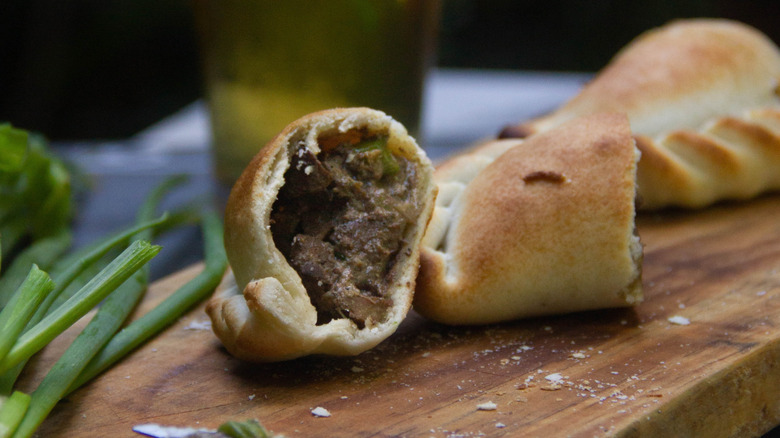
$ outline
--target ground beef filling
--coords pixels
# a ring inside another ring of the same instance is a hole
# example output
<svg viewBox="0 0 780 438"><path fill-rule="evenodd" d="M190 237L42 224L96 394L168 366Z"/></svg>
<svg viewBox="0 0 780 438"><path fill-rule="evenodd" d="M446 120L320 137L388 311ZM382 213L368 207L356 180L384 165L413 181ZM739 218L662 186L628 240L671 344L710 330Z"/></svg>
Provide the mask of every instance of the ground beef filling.
<svg viewBox="0 0 780 438"><path fill-rule="evenodd" d="M339 318L349 318L362 328L371 322L383 322L392 301L387 292L393 280L393 267L407 231L416 221L420 208L413 189L417 175L415 164L401 157L391 155L385 147L360 147L370 141L384 145L382 138L367 138L357 144L345 142L317 156L303 149L297 151L285 176L285 182L271 211L271 229L276 245L300 276L318 314L318 325Z"/></svg>

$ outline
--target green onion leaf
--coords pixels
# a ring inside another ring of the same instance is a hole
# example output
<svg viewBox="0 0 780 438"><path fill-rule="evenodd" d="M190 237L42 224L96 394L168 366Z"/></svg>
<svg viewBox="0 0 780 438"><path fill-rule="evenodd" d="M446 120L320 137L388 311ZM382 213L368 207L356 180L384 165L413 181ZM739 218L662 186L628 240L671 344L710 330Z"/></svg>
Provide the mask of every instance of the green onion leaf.
<svg viewBox="0 0 780 438"><path fill-rule="evenodd" d="M205 253L205 267L197 276L185 284L153 309L121 330L92 360L69 390L71 392L101 373L120 359L171 324L195 305L208 297L219 284L227 267L227 262L222 239L222 224L214 212L206 212L203 218L203 226Z"/></svg>
<svg viewBox="0 0 780 438"><path fill-rule="evenodd" d="M15 431L22 420L28 408L31 399L29 395L19 391L15 391L12 395L0 403L0 438L6 438L11 436Z"/></svg>
<svg viewBox="0 0 780 438"><path fill-rule="evenodd" d="M64 232L54 236L42 239L36 242L19 254L0 278L0 308L5 307L14 292L24 280L31 266L35 264L45 270L54 263L71 244L71 236L70 232Z"/></svg>
<svg viewBox="0 0 780 438"><path fill-rule="evenodd" d="M251 419L243 422L231 421L224 423L218 427L217 431L231 438L274 438L274 435L270 433L255 419ZM275 438L281 438L283 437L277 436Z"/></svg>
<svg viewBox="0 0 780 438"><path fill-rule="evenodd" d="M31 396L32 398L28 411L14 436L20 438L31 436L48 415L89 362L105 345L121 326L141 299L148 286L148 264L138 270L103 302L94 317L50 370ZM152 217L158 204L166 192L184 180L180 178L170 179L156 187L147 198L139 211L137 221L143 223ZM144 228L133 237L141 239L150 239L153 233L150 228Z"/></svg>
<svg viewBox="0 0 780 438"><path fill-rule="evenodd" d="M39 269L37 265L33 265L27 277L13 296L6 307L0 313L0 360L7 354L34 314L37 308L44 298L48 294L54 289L54 283L50 278L47 273Z"/></svg>
<svg viewBox="0 0 780 438"><path fill-rule="evenodd" d="M356 152L365 152L373 150L381 150L380 158L383 169L383 174L392 176L400 170L400 166L387 145L389 139L385 136L382 136L362 141L356 145Z"/></svg>
<svg viewBox="0 0 780 438"><path fill-rule="evenodd" d="M6 356L0 362L0 373L4 373L30 357L51 341L90 310L159 252L160 247L151 245L148 241L136 241L129 247L72 297L20 337Z"/></svg>
<svg viewBox="0 0 780 438"><path fill-rule="evenodd" d="M144 222L117 233L61 259L51 270L51 276L57 282L54 290L46 296L29 323L26 330L30 329L54 309L58 308L61 303L67 300L63 299L63 291L87 268L112 249L127 242L133 236L139 232L149 228L155 229L167 222L168 215L164 214L160 217L150 221ZM25 362L23 360L18 366L0 375L0 394L10 394Z"/></svg>

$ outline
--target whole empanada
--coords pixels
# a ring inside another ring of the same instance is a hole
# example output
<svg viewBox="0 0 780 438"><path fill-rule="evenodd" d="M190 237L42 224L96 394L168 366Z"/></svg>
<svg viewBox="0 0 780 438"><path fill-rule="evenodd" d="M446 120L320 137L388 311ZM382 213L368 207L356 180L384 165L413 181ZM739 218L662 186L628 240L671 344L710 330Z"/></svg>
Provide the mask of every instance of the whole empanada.
<svg viewBox="0 0 780 438"><path fill-rule="evenodd" d="M627 113L642 156L637 175L641 209L654 209L672 206L696 208L731 199L749 199L767 191L780 190L780 49L768 38L755 29L744 24L723 19L694 19L677 21L642 34L619 52L604 69L572 99L551 114L504 129L500 137L524 137L551 129L571 119L596 112L610 111Z"/></svg>

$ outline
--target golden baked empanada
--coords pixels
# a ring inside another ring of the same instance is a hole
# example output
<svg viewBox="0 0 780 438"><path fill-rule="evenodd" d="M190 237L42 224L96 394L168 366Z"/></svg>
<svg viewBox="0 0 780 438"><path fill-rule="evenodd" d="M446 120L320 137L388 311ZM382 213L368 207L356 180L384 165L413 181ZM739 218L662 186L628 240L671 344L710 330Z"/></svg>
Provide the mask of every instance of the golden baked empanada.
<svg viewBox="0 0 780 438"><path fill-rule="evenodd" d="M500 137L524 137L551 129L573 118L604 111L620 112L628 115L642 158L638 167L638 189L641 199L640 208L649 209L676 206L695 208L728 199L747 199L767 191L780 190L780 50L770 39L751 27L737 22L717 19L694 19L677 21L641 35L619 52L609 64L571 100L549 115L504 129Z"/></svg>
<svg viewBox="0 0 780 438"><path fill-rule="evenodd" d="M439 192L433 219L425 237L414 307L421 315L446 324L485 324L533 316L633 305L642 300L641 277L642 248L635 230L635 173L639 153L634 144L626 117L618 114L598 114L573 120L525 140L498 140L481 146L467 154L456 157L438 167L435 174Z"/></svg>

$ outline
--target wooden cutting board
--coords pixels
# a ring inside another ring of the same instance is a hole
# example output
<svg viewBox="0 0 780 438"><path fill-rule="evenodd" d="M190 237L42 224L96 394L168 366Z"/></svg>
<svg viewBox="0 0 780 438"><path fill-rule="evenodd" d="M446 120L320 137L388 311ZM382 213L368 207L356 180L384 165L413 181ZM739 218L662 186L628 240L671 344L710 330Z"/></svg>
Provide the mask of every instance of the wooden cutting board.
<svg viewBox="0 0 780 438"><path fill-rule="evenodd" d="M727 204L702 211L639 215L638 228L645 247L644 272L645 302L635 308L597 311L480 327L458 328L437 325L411 313L397 333L377 348L354 358L313 357L277 364L248 364L232 358L223 350L209 329L201 306L91 384L64 400L41 428L39 436L133 437L132 426L145 423L212 428L225 421L257 418L270 429L290 437L348 436L352 437L419 436L444 437L500 436L552 437L567 436L703 436L756 436L780 423L780 195L748 202ZM155 303L198 272L197 266L154 284L145 306ZM42 355L22 385L30 391L66 343L63 336ZM317 417L311 413L317 407L326 408L331 417Z"/></svg>

